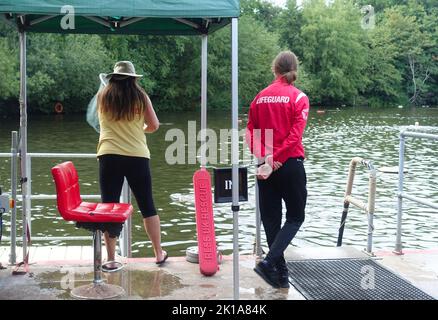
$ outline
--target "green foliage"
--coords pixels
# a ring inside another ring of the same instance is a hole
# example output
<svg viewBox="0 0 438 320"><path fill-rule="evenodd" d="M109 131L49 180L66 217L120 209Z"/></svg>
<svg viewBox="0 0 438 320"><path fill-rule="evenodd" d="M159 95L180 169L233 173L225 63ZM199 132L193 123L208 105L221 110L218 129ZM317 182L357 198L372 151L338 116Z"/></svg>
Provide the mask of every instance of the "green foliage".
<svg viewBox="0 0 438 320"><path fill-rule="evenodd" d="M0 102L7 102L16 97L19 89L19 76L18 53L17 46L18 36L15 34L13 29L6 25L0 23ZM6 113L3 109L0 113ZM8 111L12 113L12 108Z"/></svg>
<svg viewBox="0 0 438 320"><path fill-rule="evenodd" d="M16 57L13 56L18 53L14 49L10 47L6 38L0 38L0 97L3 99L8 99L14 96L18 90L19 86L19 82L18 63Z"/></svg>
<svg viewBox="0 0 438 320"><path fill-rule="evenodd" d="M304 23L303 14L303 10L298 8L296 0L287 0L286 5L287 9L282 11L279 17L278 25L279 39L280 45L283 47L288 48L296 54L300 58L303 54L303 40L301 37L301 28Z"/></svg>
<svg viewBox="0 0 438 320"><path fill-rule="evenodd" d="M287 0L285 7L279 7L266 0L241 0L242 16L239 21L239 106L247 107L257 92L272 82L271 62L280 50L291 50L297 54L300 64L297 86L308 94L312 104L339 105L363 104L371 106L392 106L409 103L413 105L438 105L438 0L304 0L299 8L296 0ZM132 60L139 72L145 76L139 81L151 97L155 107L162 111L197 110L200 104L201 37L186 37L28 34L28 99L30 112L51 113L55 102L62 101L67 112L83 112L98 88L98 73L111 71L117 60ZM231 51L230 26L208 36L208 108L213 109L229 109L231 105ZM0 22L0 113L17 113L19 89L19 56L17 31ZM362 29L365 14L360 10L366 5L373 5L375 15L375 27Z"/></svg>
<svg viewBox="0 0 438 320"><path fill-rule="evenodd" d="M46 113L53 112L53 106L58 101L64 102L65 112L79 112L85 110L89 99L93 96L98 88L98 74L109 67L110 61L102 42L99 36L73 35L61 36L63 35L31 34L29 38L28 53L28 95L30 111L36 111Z"/></svg>
<svg viewBox="0 0 438 320"><path fill-rule="evenodd" d="M271 64L273 59L279 51L278 42L278 37L264 28L262 23L258 22L253 18L249 16L243 16L239 22L239 104L243 106L248 106L258 91L272 82L273 76L271 69ZM212 36L209 54L210 65L209 70L209 105L214 108L229 109L231 105L231 67L230 28L225 28Z"/></svg>
<svg viewBox="0 0 438 320"><path fill-rule="evenodd" d="M358 10L350 1L344 0L335 1L330 5L326 5L325 0L312 0L304 3L303 17L304 23L301 29L301 40L302 60L307 70L310 74L311 87L317 90L309 93L315 102L328 103L335 101L353 102L368 80L364 72L364 67L366 63L367 51L365 42L364 31L360 25L360 16Z"/></svg>
<svg viewBox="0 0 438 320"><path fill-rule="evenodd" d="M250 16L260 22L264 24L268 31L273 32L278 32L279 28L279 18L283 11L281 8L265 0L241 0L241 11L244 16Z"/></svg>
<svg viewBox="0 0 438 320"><path fill-rule="evenodd" d="M392 0L380 1L370 1L375 7L375 11L378 17L375 29L371 30L368 35L368 42L370 50L370 56L368 63L367 73L371 75L370 82L367 86L365 92L366 96L373 96L384 103L388 102L409 103L415 105L429 104L434 105L438 104L438 99L434 93L438 91L437 80L438 75L437 24L438 19L437 0L423 1L419 2L412 0L398 1ZM358 1L362 5L369 1Z"/></svg>

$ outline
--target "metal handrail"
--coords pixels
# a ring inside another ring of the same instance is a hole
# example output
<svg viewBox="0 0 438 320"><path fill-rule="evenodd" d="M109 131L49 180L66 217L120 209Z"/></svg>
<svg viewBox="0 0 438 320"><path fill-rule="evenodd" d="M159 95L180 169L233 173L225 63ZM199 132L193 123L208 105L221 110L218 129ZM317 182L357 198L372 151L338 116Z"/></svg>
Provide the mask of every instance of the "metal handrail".
<svg viewBox="0 0 438 320"><path fill-rule="evenodd" d="M70 159L75 158L96 159L97 154L81 153L27 153L27 161L26 161L28 176L26 195L17 195L17 179L16 160L18 156L17 134L14 130L12 133L12 142L11 153L0 153L0 158L11 158L11 196L14 203L25 200L27 204L24 209L23 215L26 219L29 227L29 233L31 233L31 200L56 200L58 196L47 194L31 194L31 187L32 183L31 174L31 158L62 158ZM132 222L130 217L126 222L123 228L122 233L119 239L120 243L121 256L131 257L132 233ZM14 206L11 216L11 230L10 237L3 237L3 240L11 242L10 264L16 264L16 204ZM92 236L72 236L60 237L43 236L39 237L32 237L32 241L80 241L92 239ZM131 203L131 193L128 185L125 179L121 196L121 202L127 203ZM92 199L100 199L101 195L81 195L81 198L85 200ZM17 240L23 244L23 255L25 254L27 242L25 233L22 240Z"/></svg>
<svg viewBox="0 0 438 320"><path fill-rule="evenodd" d="M367 253L372 254L372 248L374 227L373 222L375 210L376 179L376 170L371 161L359 157L355 157L350 161L349 171L344 199L344 208L342 214L341 222L339 230L337 245L338 247L342 245L343 234L350 203L363 210L367 213L368 221L367 247L366 249ZM361 164L369 169L369 182L368 203L366 204L362 201L352 196L353 183L357 164Z"/></svg>
<svg viewBox="0 0 438 320"><path fill-rule="evenodd" d="M415 132L404 130L400 133L399 158L399 176L398 193L397 195L398 199L397 210L398 208L397 219L397 227L396 242L394 252L395 253L400 255L403 254L402 249L402 210L403 198L416 202L435 209L438 209L438 204L433 203L427 200L414 196L410 195L403 191L404 175L405 146L406 143L405 138L408 137L434 140L438 140L438 135Z"/></svg>

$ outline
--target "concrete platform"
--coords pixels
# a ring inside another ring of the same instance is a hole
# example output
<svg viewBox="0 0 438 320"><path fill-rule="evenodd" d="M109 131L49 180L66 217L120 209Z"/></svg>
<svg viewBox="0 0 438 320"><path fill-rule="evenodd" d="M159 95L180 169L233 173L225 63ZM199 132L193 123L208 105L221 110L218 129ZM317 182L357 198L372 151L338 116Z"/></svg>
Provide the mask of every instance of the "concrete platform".
<svg viewBox="0 0 438 320"><path fill-rule="evenodd" d="M219 271L213 277L206 277L200 274L198 265L186 261L184 257L170 257L162 267L156 266L152 258L119 259L126 267L120 272L104 274L104 281L124 287L126 294L120 299L212 300L233 299L233 265L231 256L225 256ZM31 247L30 273L26 275L11 276L12 266L0 271L0 299L71 299L70 290L75 287L92 282L93 276L91 263L92 259L92 247ZM397 256L388 251L376 252L376 258L382 265L400 275L430 295L438 299L438 250L421 251L417 250L406 250L404 256ZM256 260L253 255L240 256L240 298L248 300L304 300L303 296L293 287L289 289L274 289L262 280L253 270ZM351 247L338 247L300 248L290 247L286 252L286 260L357 258L370 257L363 252ZM0 261L5 267L9 256L9 249L2 247L0 251Z"/></svg>
<svg viewBox="0 0 438 320"><path fill-rule="evenodd" d="M408 280L413 284L436 299L438 299L438 249L424 250L408 250L404 250L404 255L396 255L389 251L379 251L375 253L378 258L380 263L387 268L395 273Z"/></svg>
<svg viewBox="0 0 438 320"><path fill-rule="evenodd" d="M184 257L170 257L162 267L158 267L151 258L118 259L126 265L122 271L114 273L103 273L103 277L107 283L119 285L123 287L127 294L120 299L158 299L181 300L231 300L233 296L233 265L231 257L225 256L220 266L220 270L212 277L203 276L199 271L199 265L187 262ZM91 283L93 278L91 262L92 253L81 255L88 260L56 260L61 255L55 248L45 248L36 252L30 262L30 274L14 276L11 275L13 268L9 267L5 270L0 270L0 299L71 299L70 290L77 286ZM271 287L253 271L256 259L252 256L241 256L240 263L240 298L247 300L264 300L271 299L294 300L302 300L304 299L296 290L279 290ZM77 248L73 250L70 247L69 251L77 253L71 258L77 258L82 251ZM7 260L7 256L2 261L5 267Z"/></svg>

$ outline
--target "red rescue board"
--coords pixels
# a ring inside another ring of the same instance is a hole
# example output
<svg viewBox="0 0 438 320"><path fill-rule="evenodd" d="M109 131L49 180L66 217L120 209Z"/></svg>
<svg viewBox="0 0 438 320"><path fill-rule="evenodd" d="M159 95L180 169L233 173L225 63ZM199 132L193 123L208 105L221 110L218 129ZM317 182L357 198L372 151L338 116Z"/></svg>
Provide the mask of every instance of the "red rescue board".
<svg viewBox="0 0 438 320"><path fill-rule="evenodd" d="M212 199L211 184L211 178L209 172L205 169L201 169L196 171L193 177L195 199L196 219L198 246L199 264L201 273L206 276L211 276L215 274L219 268L218 269L217 252L215 234Z"/></svg>

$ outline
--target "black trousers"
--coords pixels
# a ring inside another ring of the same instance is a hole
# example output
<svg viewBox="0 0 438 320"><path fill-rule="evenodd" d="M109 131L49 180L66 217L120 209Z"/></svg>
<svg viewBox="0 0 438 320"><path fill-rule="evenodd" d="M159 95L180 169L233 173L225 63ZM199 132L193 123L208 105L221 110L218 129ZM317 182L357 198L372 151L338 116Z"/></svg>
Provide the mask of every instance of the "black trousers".
<svg viewBox="0 0 438 320"><path fill-rule="evenodd" d="M152 185L149 164L149 159L141 157L136 157L108 154L110 155L103 155L98 157L99 161L99 178L101 193L101 198L103 203L119 203L124 180L125 177L135 197L143 218L151 217L157 214L154 204L152 193ZM104 232L108 232L110 237L114 238L119 236L124 225L120 223L77 223L77 227L93 230L97 229Z"/></svg>
<svg viewBox="0 0 438 320"><path fill-rule="evenodd" d="M261 217L265 232L269 248L270 249L266 259L274 263L284 261L284 251L295 236L305 219L305 209L307 198L307 188L306 190L307 179L302 158L289 158L280 169L272 173L270 177L266 180L258 180L259 192L259 201ZM282 200L284 200L286 207L286 220L283 226L281 226L282 216Z"/></svg>

